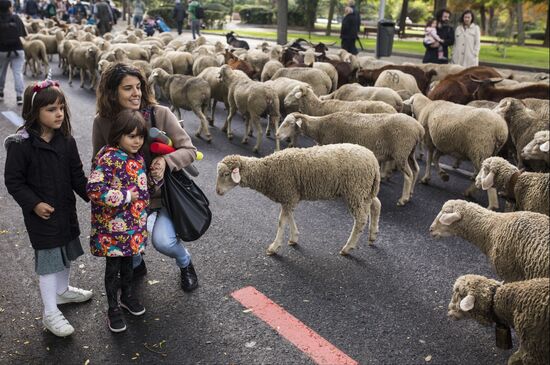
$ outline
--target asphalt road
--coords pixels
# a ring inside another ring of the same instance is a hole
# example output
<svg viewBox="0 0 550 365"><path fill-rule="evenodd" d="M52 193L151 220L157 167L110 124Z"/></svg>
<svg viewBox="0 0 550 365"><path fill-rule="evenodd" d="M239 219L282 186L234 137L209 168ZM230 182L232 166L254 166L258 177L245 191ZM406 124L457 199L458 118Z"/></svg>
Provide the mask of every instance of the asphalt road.
<svg viewBox="0 0 550 365"><path fill-rule="evenodd" d="M240 144L244 126L239 116L234 119L235 138L229 142L220 130L225 114L222 106L218 106L212 144L193 139L206 158L196 164L201 173L196 180L210 200L213 217L211 228L200 240L187 244L198 272L200 285L195 292L186 295L179 287L179 273L174 262L148 246L145 258L150 273L135 286L148 312L142 317L132 318L127 314L128 331L113 335L107 328L103 281L104 259L90 256L87 245L90 223L89 206L79 200L78 208L85 254L72 267L71 284L95 291L93 299L83 305L64 305L62 310L77 331L70 338L59 339L43 329L37 276L34 272L33 254L25 230L20 209L8 194L1 179L0 198L0 364L94 364L106 363L127 364L314 364L309 357L232 298L231 293L244 287L253 286L350 357L361 364L504 364L513 351L495 348L494 330L472 321L452 322L446 316L453 283L458 276L471 273L496 277L484 255L468 242L454 238L435 240L428 235L428 228L444 202L450 199L460 199L470 180L452 170L448 184L434 177L431 186L417 185L412 201L404 207L395 206L402 188L402 177L394 175L391 182L383 182L379 196L382 203L379 236L373 247L368 246L366 233L359 241L358 248L348 258L338 255L351 230L352 220L343 203L338 201L301 202L296 212L296 220L301 233L299 246L295 247L282 246L277 256L265 256L265 250L274 237L280 207L250 189L237 188L222 197L215 195L216 163L229 154L252 155L253 137L247 146ZM91 130L95 107L95 96L91 91L69 86L55 65L53 70L68 98L75 138L88 174L91 158ZM12 133L16 129L1 112L10 111L20 114L20 108L16 106L12 80L8 77L5 102L0 102L0 138ZM197 127L197 117L185 111L185 127L192 133ZM274 140L266 139L261 150L262 156L273 152ZM313 141L301 138L299 146L311 146ZM479 192L479 203L486 205L486 197ZM0 163L4 165L5 153L2 149Z"/></svg>

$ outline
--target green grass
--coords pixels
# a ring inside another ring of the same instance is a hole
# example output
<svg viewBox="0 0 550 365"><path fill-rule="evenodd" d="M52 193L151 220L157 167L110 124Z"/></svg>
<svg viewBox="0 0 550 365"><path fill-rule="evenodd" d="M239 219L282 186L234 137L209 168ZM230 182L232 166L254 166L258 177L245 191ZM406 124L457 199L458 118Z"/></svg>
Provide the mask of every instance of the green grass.
<svg viewBox="0 0 550 365"><path fill-rule="evenodd" d="M548 69L550 60L549 52L549 48L523 46L525 47L513 46L509 47L506 51L507 57L503 59L497 51L495 45L488 45L482 44L480 52L480 61L485 62L491 62L512 65L518 65L544 68ZM393 46L393 51L415 54L424 54L425 50L421 42L414 40L410 41L402 40L395 40ZM299 33L289 32L287 38L290 40L297 38L303 38L307 39L314 43L321 42L328 44L335 42L340 45L340 40L337 35L327 37L323 35L312 34L310 40L307 34ZM276 40L276 32L271 30L260 31L252 30L240 29L236 32L239 36L262 38L272 40ZM371 38L365 39L361 37L361 41L365 49L373 50L375 46L375 39ZM225 34L226 30L208 30L209 33Z"/></svg>

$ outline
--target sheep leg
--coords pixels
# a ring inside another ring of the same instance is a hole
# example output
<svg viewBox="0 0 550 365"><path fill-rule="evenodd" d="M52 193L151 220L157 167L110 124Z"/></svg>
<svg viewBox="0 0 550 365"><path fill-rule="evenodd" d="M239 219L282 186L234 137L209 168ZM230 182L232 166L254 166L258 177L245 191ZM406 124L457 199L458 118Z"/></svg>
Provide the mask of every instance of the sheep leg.
<svg viewBox="0 0 550 365"><path fill-rule="evenodd" d="M354 207L350 206L350 210L354 218L354 223L352 231L346 243L340 252L340 254L344 256L348 255L350 250L356 248L357 242L359 238L363 232L367 222L369 216L370 208L370 203L368 204L364 204L364 206L358 207Z"/></svg>
<svg viewBox="0 0 550 365"><path fill-rule="evenodd" d="M82 68L80 68L80 81L81 79L80 87L83 88L84 86L84 74L85 70Z"/></svg>
<svg viewBox="0 0 550 365"><path fill-rule="evenodd" d="M449 179L449 177L447 173L441 167L439 163L439 160L442 155L442 153L438 150L436 150L434 154L434 164L437 170L438 170L438 174L442 181L447 182Z"/></svg>
<svg viewBox="0 0 550 365"><path fill-rule="evenodd" d="M232 119L236 112L236 106L234 102L230 100L229 103L229 110L225 123L224 128L222 128L222 130L225 128L227 132L227 136L229 140L232 140L233 136L233 134L231 128L231 123Z"/></svg>
<svg viewBox="0 0 550 365"><path fill-rule="evenodd" d="M208 126L208 122L200 106L198 108L197 106L192 109L195 114L199 118L200 122L200 125L198 129L195 133L196 137L200 138L202 130L203 131L205 132L206 140L207 142L211 142L212 138L211 134L210 134Z"/></svg>
<svg viewBox="0 0 550 365"><path fill-rule="evenodd" d="M277 136L276 133L279 126L280 119L279 115L271 116L270 114L270 121L272 118L273 122L273 133L275 136L275 151L279 151L280 149L280 140Z"/></svg>
<svg viewBox="0 0 550 365"><path fill-rule="evenodd" d="M216 99L212 99L212 102L210 103L209 104L211 115L211 119L210 117L209 122L210 126L214 126L214 122L215 118L214 119L216 104L217 104L217 100ZM223 127L222 130L223 132Z"/></svg>
<svg viewBox="0 0 550 365"><path fill-rule="evenodd" d="M381 179L384 180L389 181L390 178L392 174L392 172L395 167L395 161L391 160L387 161L385 161L381 163L380 162Z"/></svg>
<svg viewBox="0 0 550 365"><path fill-rule="evenodd" d="M289 207L283 205L279 216L278 225L277 231L275 239L272 244L268 247L267 251L267 255L271 255L275 254L279 247L281 246L284 234L285 226L287 223L289 212Z"/></svg>
<svg viewBox="0 0 550 365"><path fill-rule="evenodd" d="M241 141L242 144L248 144L248 139L250 134L251 136L251 132L249 132L250 126L250 114L247 112L246 111L243 115L243 121L245 125L245 127L242 140Z"/></svg>
<svg viewBox="0 0 550 365"><path fill-rule="evenodd" d="M374 197L370 206L370 216L369 239L369 245L372 245L376 239L379 231L379 220L381 209L381 204L380 200L376 197Z"/></svg>
<svg viewBox="0 0 550 365"><path fill-rule="evenodd" d="M71 64L69 64L69 79L68 83L71 87L72 86L73 70L74 72L73 68L73 65Z"/></svg>
<svg viewBox="0 0 550 365"><path fill-rule="evenodd" d="M415 151L413 148L413 150L409 156L408 161L408 163L412 171L413 175L410 192L410 197L412 197L416 183L416 182L418 178L420 168L415 158Z"/></svg>
<svg viewBox="0 0 550 365"><path fill-rule="evenodd" d="M404 178L402 194L400 198L397 203L398 206L403 206L410 200L411 192L411 188L413 180L413 172L410 167L407 161L399 161L398 165L398 169L403 173Z"/></svg>
<svg viewBox="0 0 550 365"><path fill-rule="evenodd" d="M272 118L272 116L270 115L268 115L268 121L266 131L266 137L269 137L271 134Z"/></svg>
<svg viewBox="0 0 550 365"><path fill-rule="evenodd" d="M256 144L253 149L254 154L255 153L259 153L260 145L261 147L263 133L262 128L260 121L260 116L258 115L254 115L256 116L251 116L250 120L250 124L254 126L255 126L257 133L257 140Z"/></svg>
<svg viewBox="0 0 550 365"><path fill-rule="evenodd" d="M298 241L299 233L295 220L294 221L293 209L291 209L289 213L290 227L290 235L288 243L288 245L293 246L297 245Z"/></svg>
<svg viewBox="0 0 550 365"><path fill-rule="evenodd" d="M422 179L421 178L421 183L426 184L428 184L431 178L431 166L434 153L434 150L428 146L426 154L426 162L425 173Z"/></svg>

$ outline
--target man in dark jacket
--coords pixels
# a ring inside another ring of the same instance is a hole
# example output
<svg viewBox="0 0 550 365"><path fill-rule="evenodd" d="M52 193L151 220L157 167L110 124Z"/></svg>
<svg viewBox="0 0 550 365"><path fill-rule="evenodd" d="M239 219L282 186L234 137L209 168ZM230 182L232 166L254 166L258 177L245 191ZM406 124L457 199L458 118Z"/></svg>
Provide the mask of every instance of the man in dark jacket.
<svg viewBox="0 0 550 365"><path fill-rule="evenodd" d="M180 0L176 0L174 9L173 10L173 18L175 21L177 25L178 35L182 34L184 20L186 17L186 12L184 7Z"/></svg>
<svg viewBox="0 0 550 365"><path fill-rule="evenodd" d="M4 89L8 67L11 67L13 73L17 104L21 106L24 87L22 72L24 63L24 56L23 47L19 37L25 37L27 34L24 26L19 16L13 14L11 10L12 8L10 0L0 0L0 101L4 100Z"/></svg>
<svg viewBox="0 0 550 365"><path fill-rule="evenodd" d="M455 39L454 28L449 24L449 20L451 13L446 9L440 9L436 15L437 23L437 34L444 41L441 44L445 58L441 60L438 56L439 41L431 44L424 44L426 51L423 59L423 63L440 63L438 64L448 63L449 55L448 47L453 45Z"/></svg>
<svg viewBox="0 0 550 365"><path fill-rule="evenodd" d="M34 19L38 18L39 16L39 10L38 5L35 0L27 0L25 6L24 13L33 18Z"/></svg>
<svg viewBox="0 0 550 365"><path fill-rule="evenodd" d="M342 21L341 31L340 38L342 39L341 43L341 47L350 53L356 55L358 51L355 45L356 40L358 36L358 30L356 22L357 16L353 13L353 9L347 6L344 11L345 16Z"/></svg>
<svg viewBox="0 0 550 365"><path fill-rule="evenodd" d="M106 33L111 31L112 25L114 21L112 12L111 11L111 7L106 3L101 0L98 0L94 7L94 14L97 21L97 27L101 37Z"/></svg>

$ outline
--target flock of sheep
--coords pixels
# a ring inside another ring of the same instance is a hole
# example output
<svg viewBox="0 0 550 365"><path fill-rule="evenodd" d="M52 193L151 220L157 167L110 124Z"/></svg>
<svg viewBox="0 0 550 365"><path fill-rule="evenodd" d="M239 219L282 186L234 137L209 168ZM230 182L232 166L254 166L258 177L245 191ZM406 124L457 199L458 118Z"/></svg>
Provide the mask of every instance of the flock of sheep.
<svg viewBox="0 0 550 365"><path fill-rule="evenodd" d="M398 169L404 176L402 193L396 204L405 206L412 197L420 170L417 160L425 149L426 167L421 183L430 183L432 163L442 181L449 181L449 176L439 164L440 156L447 155L455 158L455 168L463 161L471 161L475 179L464 195L471 196L478 188L488 192L489 209L463 200L446 201L430 228L432 236L458 236L477 246L489 259L502 282L475 275L466 275L456 279L448 315L456 319L467 317L505 329L515 328L520 348L509 359L509 364L546 364L550 363L549 312L550 261L549 242L549 90L548 75L540 74L530 76L504 75L489 67L464 68L458 65L412 64L396 65L369 57L356 57L342 50L332 51L322 44L313 45L301 40L283 46L264 43L254 50L230 49L219 41L212 45L202 36L194 41L184 41L167 32L147 39L141 30L128 29L119 33L97 37L93 26L56 25L48 21L33 20L26 23L30 35L24 41L26 59L34 75L40 73L40 63L48 70L48 55L58 54L60 66L70 77L79 69L82 88L87 75L94 89L99 72L111 62L127 61L141 69L150 82L179 116L180 108L193 111L201 123L194 136L210 141L216 102L223 102L228 112L222 131L233 139L231 121L238 111L247 125L241 142L246 144L255 129L256 143L252 150L258 153L263 137L262 118L268 116L266 135L274 134L277 151L263 158L230 155L219 162L216 190L221 196L237 185L256 190L281 205L277 234L266 253L275 254L283 242L287 223L290 228L289 246L297 244L299 232L292 213L301 200L328 200L342 197L355 221L352 231L340 254L347 255L355 246L368 223L369 244L376 239L381 206L378 196L381 181ZM296 147L299 134L312 139L319 145L311 148L289 148L279 151L282 142ZM499 212L499 192L507 201L506 213Z"/></svg>

